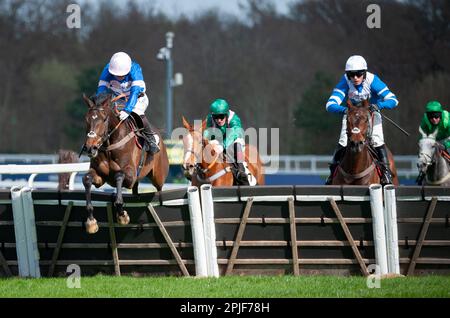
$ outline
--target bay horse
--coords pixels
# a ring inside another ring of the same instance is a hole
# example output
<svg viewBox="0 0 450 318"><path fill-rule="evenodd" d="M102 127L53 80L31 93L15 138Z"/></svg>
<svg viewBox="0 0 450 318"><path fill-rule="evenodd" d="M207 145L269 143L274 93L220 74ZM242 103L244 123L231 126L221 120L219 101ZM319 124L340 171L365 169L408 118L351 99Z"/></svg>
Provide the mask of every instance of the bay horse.
<svg viewBox="0 0 450 318"><path fill-rule="evenodd" d="M421 184L424 180L424 185L444 186L450 186L450 156L446 151L444 145L432 137L424 137L419 142L419 149L420 149L418 161L418 166L420 173L418 179Z"/></svg>
<svg viewBox="0 0 450 318"><path fill-rule="evenodd" d="M206 121L203 119L201 127L195 127L188 122L183 116L183 126L187 129L188 133L183 137L184 153L183 165L182 167L185 172L185 176L191 181L193 186L199 186L203 184L210 184L217 187L224 186L231 186L236 185L235 179L232 172L230 163L226 162L223 155L215 152L208 140L203 138L203 132L206 128ZM258 153L257 148L250 144L246 144L245 149L245 160L248 164L248 168L256 182L256 185L262 185L265 183L264 179L262 162Z"/></svg>
<svg viewBox="0 0 450 318"><path fill-rule="evenodd" d="M98 229L97 222L93 215L93 206L91 202L91 186L101 187L105 182L117 189L114 205L117 213L117 220L119 224L128 224L130 220L128 214L123 208L122 187L132 189L133 194L137 195L139 181L148 176L157 191L161 191L168 174L169 164L166 148L159 132L155 130L159 137L160 151L153 156L144 151L138 142L136 133L138 129L130 123L132 115L121 121L118 116L118 110L113 104L112 94L101 94L93 100L88 98L83 94L83 98L88 108L85 118L87 137L83 149L90 158L90 168L83 178L86 196L86 208L88 215L86 223L86 231L91 234L96 233Z"/></svg>
<svg viewBox="0 0 450 318"><path fill-rule="evenodd" d="M332 185L368 185L381 182L380 174L376 159L376 152L370 144L369 136L371 127L371 115L369 109L369 104L368 100L364 100L361 106L354 106L348 98L347 103L347 136L348 140L344 155L339 165L336 169L332 181ZM393 183L395 185L399 185L397 173L392 154L387 148Z"/></svg>

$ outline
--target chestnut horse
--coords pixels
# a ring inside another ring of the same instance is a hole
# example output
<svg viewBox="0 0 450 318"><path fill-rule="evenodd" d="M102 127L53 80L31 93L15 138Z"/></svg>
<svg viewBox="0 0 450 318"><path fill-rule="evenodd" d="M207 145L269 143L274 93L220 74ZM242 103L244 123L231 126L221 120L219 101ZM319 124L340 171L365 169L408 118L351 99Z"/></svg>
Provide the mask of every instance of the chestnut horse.
<svg viewBox="0 0 450 318"><path fill-rule="evenodd" d="M369 137L371 122L371 115L369 111L369 104L368 100L363 101L361 106L353 106L349 99L347 101L347 132L348 144L342 159L334 174L332 182L333 185L368 185L376 183L380 183L380 177L376 160L375 151L369 143ZM393 184L398 185L398 178L392 154L388 148L388 157L392 174Z"/></svg>
<svg viewBox="0 0 450 318"><path fill-rule="evenodd" d="M231 165L225 161L222 154L217 154L207 140L203 138L203 132L206 127L206 122L204 119L201 127L193 127L183 116L183 125L189 133L183 137L184 153L183 168L185 172L185 176L191 181L193 186L199 186L203 184L210 184L214 186L229 186L236 185L233 174L231 169ZM245 147L245 160L248 164L248 168L256 182L256 185L264 185L263 166L260 157L256 148L252 145L247 144Z"/></svg>
<svg viewBox="0 0 450 318"><path fill-rule="evenodd" d="M91 202L91 188L92 184L98 188L106 182L117 189L116 199L114 203L117 213L118 224L128 224L130 219L123 207L122 187L132 189L134 194L138 194L138 182L148 175L157 192L161 190L168 174L169 164L167 152L159 132L158 131L160 151L152 156L142 150L137 141L136 128L130 124L131 116L121 121L118 116L118 111L112 103L111 94L102 94L92 100L83 95L84 100L88 107L88 111L85 116L87 137L83 150L90 156L90 169L83 178L86 195L86 207L88 214L86 225L86 231L91 234L98 232L98 226L93 214L93 206Z"/></svg>

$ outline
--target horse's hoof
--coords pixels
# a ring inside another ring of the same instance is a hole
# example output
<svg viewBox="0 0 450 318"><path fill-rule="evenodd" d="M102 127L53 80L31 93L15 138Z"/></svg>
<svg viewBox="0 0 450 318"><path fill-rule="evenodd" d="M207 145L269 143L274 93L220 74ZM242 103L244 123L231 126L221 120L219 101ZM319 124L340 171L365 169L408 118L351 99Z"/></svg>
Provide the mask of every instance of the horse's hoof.
<svg viewBox="0 0 450 318"><path fill-rule="evenodd" d="M96 220L95 218L91 220L89 219L88 218L85 224L86 228L86 232L90 234L95 234L98 230L99 228Z"/></svg>
<svg viewBox="0 0 450 318"><path fill-rule="evenodd" d="M130 220L130 218L127 212L125 211L123 211L123 215L117 214L117 218L118 222L120 225L124 225L129 224Z"/></svg>

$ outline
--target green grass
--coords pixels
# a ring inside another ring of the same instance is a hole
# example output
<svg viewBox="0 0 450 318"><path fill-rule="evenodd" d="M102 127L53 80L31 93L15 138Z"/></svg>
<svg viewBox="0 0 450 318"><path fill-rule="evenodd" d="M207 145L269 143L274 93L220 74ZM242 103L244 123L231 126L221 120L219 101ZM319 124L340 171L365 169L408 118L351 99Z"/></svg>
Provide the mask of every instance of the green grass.
<svg viewBox="0 0 450 318"><path fill-rule="evenodd" d="M65 278L22 279L16 278L0 279L0 297L117 297L186 298L214 297L223 298L268 298L272 297L283 298L314 297L363 297L441 297L450 298L450 276L407 277L381 280L381 288L369 289L366 285L366 279L361 277L309 276L232 276L215 279L182 278L174 277L126 277L97 276L81 278L81 289L72 289L67 287Z"/></svg>

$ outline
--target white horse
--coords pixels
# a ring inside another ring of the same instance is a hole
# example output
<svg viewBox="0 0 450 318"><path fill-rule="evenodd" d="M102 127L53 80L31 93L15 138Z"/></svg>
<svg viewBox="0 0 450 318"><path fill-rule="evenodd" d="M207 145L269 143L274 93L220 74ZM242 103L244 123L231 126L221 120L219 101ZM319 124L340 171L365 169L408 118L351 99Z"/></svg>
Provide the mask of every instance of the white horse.
<svg viewBox="0 0 450 318"><path fill-rule="evenodd" d="M423 138L419 142L419 154L417 166L418 166L420 174L425 176L424 181L424 185L450 186L450 163L445 153L445 147L432 136Z"/></svg>

